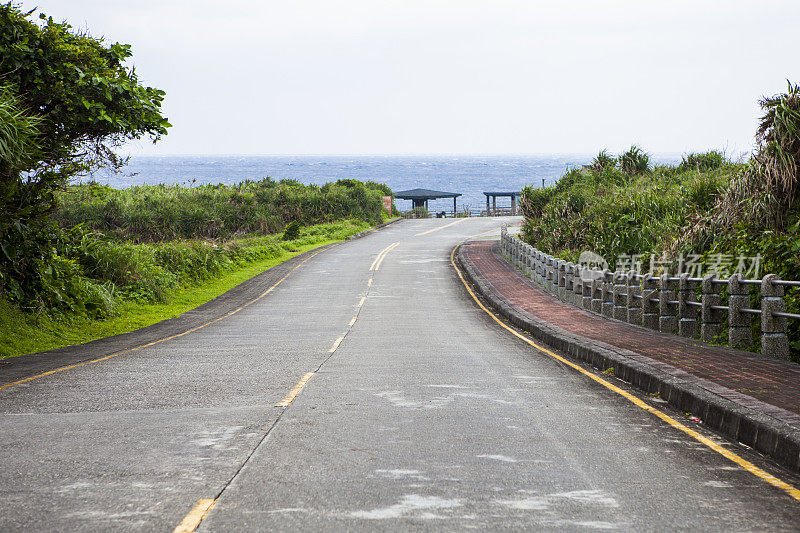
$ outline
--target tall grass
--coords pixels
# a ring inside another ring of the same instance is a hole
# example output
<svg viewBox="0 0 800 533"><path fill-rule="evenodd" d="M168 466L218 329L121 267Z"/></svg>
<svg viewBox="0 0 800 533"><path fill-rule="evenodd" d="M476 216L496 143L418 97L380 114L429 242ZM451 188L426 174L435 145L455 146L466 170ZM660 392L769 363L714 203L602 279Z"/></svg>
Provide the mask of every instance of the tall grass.
<svg viewBox="0 0 800 533"><path fill-rule="evenodd" d="M321 186L300 184L292 180L274 181L268 178L260 181L247 181L233 185L205 185L194 187L147 185L118 190L96 184L87 184L75 186L59 194L56 218L63 228L83 224L90 228L118 238L140 242L149 242L195 238L223 240L239 235L279 233L291 222L307 225L350 219L362 220L371 224L378 224L383 220L384 212L380 197L386 194L387 186L370 182L364 183L354 180L341 180Z"/></svg>

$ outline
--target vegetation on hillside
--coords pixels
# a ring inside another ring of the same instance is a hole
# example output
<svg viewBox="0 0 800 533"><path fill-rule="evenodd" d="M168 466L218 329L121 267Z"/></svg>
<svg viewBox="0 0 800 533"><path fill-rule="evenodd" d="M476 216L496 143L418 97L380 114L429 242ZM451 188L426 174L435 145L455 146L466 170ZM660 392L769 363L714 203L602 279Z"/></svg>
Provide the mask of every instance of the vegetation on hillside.
<svg viewBox="0 0 800 533"><path fill-rule="evenodd" d="M787 92L763 99L760 103L765 113L760 122L756 137L758 145L751 159L740 163L729 162L719 151L686 155L678 166L650 166L647 155L636 146L616 158L603 149L587 168L569 170L554 186L538 189L528 186L522 191L521 208L524 215L523 238L539 249L569 260L576 260L581 251L590 250L602 255L613 269L650 271L652 267L668 267L697 274L715 273L724 278L739 269L751 278L774 272L784 279L800 280L800 205L798 201L800 157L800 88L790 83ZM800 323L790 320L790 335L794 356L800 355ZM791 290L786 303L795 313L800 307L800 297Z"/></svg>

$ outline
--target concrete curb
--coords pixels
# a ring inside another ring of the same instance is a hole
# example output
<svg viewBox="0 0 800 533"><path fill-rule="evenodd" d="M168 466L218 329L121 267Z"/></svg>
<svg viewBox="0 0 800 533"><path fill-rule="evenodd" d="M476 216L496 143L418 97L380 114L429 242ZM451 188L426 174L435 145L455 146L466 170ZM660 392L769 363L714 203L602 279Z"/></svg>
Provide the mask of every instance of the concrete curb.
<svg viewBox="0 0 800 533"><path fill-rule="evenodd" d="M351 240L361 238L374 232L385 227L399 222L405 219L401 217L397 218L381 224L375 227L358 233L348 237L344 240Z"/></svg>
<svg viewBox="0 0 800 533"><path fill-rule="evenodd" d="M687 373L668 365L630 351L621 349L573 334L528 313L510 303L482 276L460 245L456 253L456 259L467 279L496 312L515 326L554 348L601 370L613 368L615 376L650 394L656 394L675 408L698 417L705 425L733 440L753 448L793 471L800 472L800 422L800 416Z"/></svg>

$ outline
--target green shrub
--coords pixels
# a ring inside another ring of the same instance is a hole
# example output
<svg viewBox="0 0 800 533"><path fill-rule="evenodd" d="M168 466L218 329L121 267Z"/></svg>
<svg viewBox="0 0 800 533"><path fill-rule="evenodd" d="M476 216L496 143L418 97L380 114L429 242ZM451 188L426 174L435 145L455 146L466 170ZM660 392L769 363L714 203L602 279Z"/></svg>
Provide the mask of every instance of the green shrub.
<svg viewBox="0 0 800 533"><path fill-rule="evenodd" d="M620 168L623 173L631 176L645 174L650 170L649 155L636 145L632 145L627 152L620 155L618 159Z"/></svg>
<svg viewBox="0 0 800 533"><path fill-rule="evenodd" d="M685 197L695 205L699 213L707 212L714 206L723 188L724 184L717 175L708 173L700 173L699 175L688 180L683 187Z"/></svg>
<svg viewBox="0 0 800 533"><path fill-rule="evenodd" d="M294 240L299 237L301 225L298 221L294 221L285 227L282 239L285 241Z"/></svg>
<svg viewBox="0 0 800 533"><path fill-rule="evenodd" d="M535 219L542 215L543 210L555 193L554 187L536 188L533 186L527 186L523 188L520 200L520 209L523 216L527 218Z"/></svg>
<svg viewBox="0 0 800 533"><path fill-rule="evenodd" d="M681 163L678 168L682 171L691 170L695 170L699 172L706 172L718 169L724 165L726 161L724 156L721 152L714 150L703 153L691 153L683 157Z"/></svg>
<svg viewBox="0 0 800 533"><path fill-rule="evenodd" d="M591 169L596 172L600 172L607 169L616 167L617 163L617 159L613 156L609 155L607 150L603 148L598 154L592 161L590 165Z"/></svg>

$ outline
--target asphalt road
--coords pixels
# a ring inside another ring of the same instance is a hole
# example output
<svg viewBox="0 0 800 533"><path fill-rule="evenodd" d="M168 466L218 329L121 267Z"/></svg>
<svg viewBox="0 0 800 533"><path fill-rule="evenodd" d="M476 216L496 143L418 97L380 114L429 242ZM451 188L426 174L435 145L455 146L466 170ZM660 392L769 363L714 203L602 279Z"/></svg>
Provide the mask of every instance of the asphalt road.
<svg viewBox="0 0 800 533"><path fill-rule="evenodd" d="M468 236L499 229L500 219L434 220L407 221L324 251L293 270L272 292L235 314L189 334L96 363L83 365L0 390L0 530L173 531L201 500L215 500L199 531L284 530L599 530L793 531L800 528L800 502L572 369L536 351L492 322L461 285L448 259L453 246ZM795 486L799 480L756 456L706 432L708 436ZM296 396L288 395L305 376L308 382Z"/></svg>

